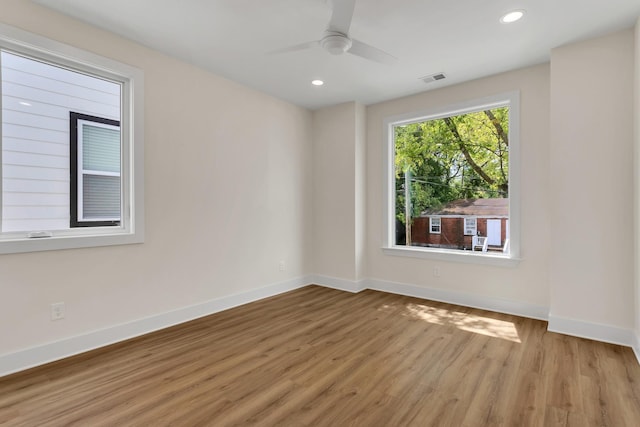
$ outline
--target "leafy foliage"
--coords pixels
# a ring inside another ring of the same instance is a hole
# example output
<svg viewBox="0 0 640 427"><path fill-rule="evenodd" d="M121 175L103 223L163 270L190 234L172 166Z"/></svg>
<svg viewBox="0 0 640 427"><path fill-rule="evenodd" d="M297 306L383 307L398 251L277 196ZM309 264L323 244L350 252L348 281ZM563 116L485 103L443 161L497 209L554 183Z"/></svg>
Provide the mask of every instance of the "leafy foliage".
<svg viewBox="0 0 640 427"><path fill-rule="evenodd" d="M427 209L437 209L448 202L459 199L508 197L509 155L509 107L500 107L492 109L404 125L395 126L396 217L400 224L405 224L405 182L410 184L411 217L418 216Z"/></svg>

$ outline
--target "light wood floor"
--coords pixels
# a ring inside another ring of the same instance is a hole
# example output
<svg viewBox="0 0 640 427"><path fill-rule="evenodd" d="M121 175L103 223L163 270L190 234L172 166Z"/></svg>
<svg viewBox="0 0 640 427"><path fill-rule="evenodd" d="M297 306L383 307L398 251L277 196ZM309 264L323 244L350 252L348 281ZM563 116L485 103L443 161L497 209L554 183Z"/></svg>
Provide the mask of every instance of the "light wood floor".
<svg viewBox="0 0 640 427"><path fill-rule="evenodd" d="M310 286L73 358L0 379L0 425L41 426L153 426L172 425L349 426L640 426L640 368L630 349L546 332L545 322L371 291L354 294Z"/></svg>

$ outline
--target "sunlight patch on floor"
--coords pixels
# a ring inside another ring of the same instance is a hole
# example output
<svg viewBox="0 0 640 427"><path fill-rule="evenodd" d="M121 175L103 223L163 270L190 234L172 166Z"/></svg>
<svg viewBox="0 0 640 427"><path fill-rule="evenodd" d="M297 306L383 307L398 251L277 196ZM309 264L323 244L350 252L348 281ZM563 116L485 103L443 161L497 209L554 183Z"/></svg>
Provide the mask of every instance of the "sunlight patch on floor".
<svg viewBox="0 0 640 427"><path fill-rule="evenodd" d="M522 343L513 322L504 321L472 314L437 308L427 306L418 304L408 304L406 307L410 316L435 324L449 326L454 326L458 329L487 336L503 339L518 343Z"/></svg>

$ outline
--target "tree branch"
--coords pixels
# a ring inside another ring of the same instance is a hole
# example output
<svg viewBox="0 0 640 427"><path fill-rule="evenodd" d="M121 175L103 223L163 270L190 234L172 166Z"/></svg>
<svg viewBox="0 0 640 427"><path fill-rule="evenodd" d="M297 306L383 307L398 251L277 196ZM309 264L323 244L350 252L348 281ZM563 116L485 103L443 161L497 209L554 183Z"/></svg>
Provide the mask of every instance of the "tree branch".
<svg viewBox="0 0 640 427"><path fill-rule="evenodd" d="M489 118L490 121L493 125L497 132L498 136L506 146L509 146L509 140L508 136L505 132L499 120L495 116L491 110L484 110L485 115Z"/></svg>
<svg viewBox="0 0 640 427"><path fill-rule="evenodd" d="M449 116L443 119L445 122L457 141L460 149L464 156L467 162L478 175L486 182L490 185L495 184L495 180L485 173L481 167L473 160L470 153L462 139L454 122Z"/></svg>

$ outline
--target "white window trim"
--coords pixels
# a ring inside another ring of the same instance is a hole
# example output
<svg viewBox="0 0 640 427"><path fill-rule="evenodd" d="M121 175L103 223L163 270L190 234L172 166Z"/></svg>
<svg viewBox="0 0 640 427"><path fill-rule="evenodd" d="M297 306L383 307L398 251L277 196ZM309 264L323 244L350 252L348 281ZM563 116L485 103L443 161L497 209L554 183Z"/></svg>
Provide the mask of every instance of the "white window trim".
<svg viewBox="0 0 640 427"><path fill-rule="evenodd" d="M442 218L440 217L430 217L429 220L429 230L430 234L441 234L442 226ZM437 232L433 231L434 223L435 218L436 219L438 220L438 230Z"/></svg>
<svg viewBox="0 0 640 427"><path fill-rule="evenodd" d="M513 267L518 265L521 259L520 246L520 167L520 99L519 90L505 93L419 112L410 112L385 118L383 122L383 204L383 245L382 250L385 255L399 256L468 263ZM509 131L509 222L510 254L477 252L412 246L395 245L395 237L394 157L394 126L431 120L499 107L509 105L510 114Z"/></svg>
<svg viewBox="0 0 640 427"><path fill-rule="evenodd" d="M100 127L108 129L117 129L119 132L121 128L108 124L79 119L77 123L78 127L77 134L77 140L72 143L77 143L77 213L78 221L86 222L97 221L119 221L121 218L92 218L88 219L84 217L84 198L82 189L84 185L84 175L107 176L121 177L121 172L111 172L85 169L83 162L83 152L84 148L83 139L84 124L91 126Z"/></svg>
<svg viewBox="0 0 640 427"><path fill-rule="evenodd" d="M473 236L477 234L477 222L478 218L474 216L472 217L465 217L463 218L464 234L466 236ZM472 220L474 221L473 230L474 231L468 232L467 233L469 226L468 228L467 221Z"/></svg>
<svg viewBox="0 0 640 427"><path fill-rule="evenodd" d="M123 86L122 93L121 130L123 142L122 148L123 158L121 169L123 177L122 187L123 207L121 227L97 227L77 228L66 230L44 231L35 230L31 233L0 233L0 254L79 248L140 243L144 242L144 74L140 69L4 24L0 24L0 48L76 70L122 82Z"/></svg>

